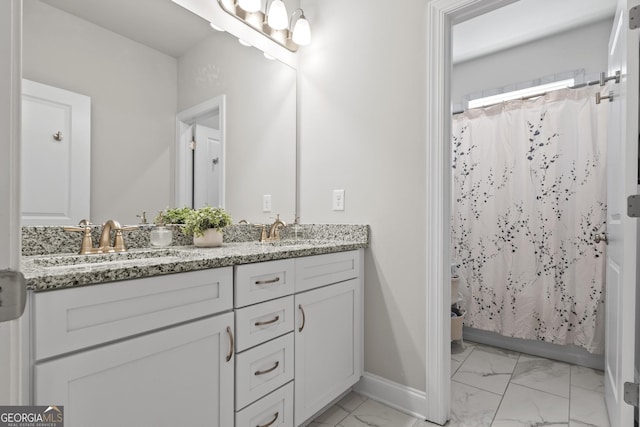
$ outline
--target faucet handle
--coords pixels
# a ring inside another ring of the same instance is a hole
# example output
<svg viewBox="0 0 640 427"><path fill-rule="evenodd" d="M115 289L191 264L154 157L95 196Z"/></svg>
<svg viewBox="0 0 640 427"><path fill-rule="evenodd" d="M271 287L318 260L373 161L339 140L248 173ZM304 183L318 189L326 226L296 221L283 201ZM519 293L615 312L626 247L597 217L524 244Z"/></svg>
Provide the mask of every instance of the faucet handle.
<svg viewBox="0 0 640 427"><path fill-rule="evenodd" d="M123 252L128 251L124 240L123 231L130 231L137 230L140 226L122 226L115 229L114 246L114 252Z"/></svg>
<svg viewBox="0 0 640 427"><path fill-rule="evenodd" d="M94 249L92 239L90 223L82 226L66 226L62 228L66 232L82 232L83 236L80 250L79 254L83 255L88 253L92 253Z"/></svg>

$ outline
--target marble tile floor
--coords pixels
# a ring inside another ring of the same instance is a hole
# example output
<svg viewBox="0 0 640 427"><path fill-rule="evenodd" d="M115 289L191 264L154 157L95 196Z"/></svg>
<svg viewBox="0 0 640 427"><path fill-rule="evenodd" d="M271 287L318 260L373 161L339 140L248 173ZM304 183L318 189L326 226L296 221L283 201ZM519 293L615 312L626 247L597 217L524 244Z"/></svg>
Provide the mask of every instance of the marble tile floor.
<svg viewBox="0 0 640 427"><path fill-rule="evenodd" d="M511 427L530 426L609 427L603 393L603 375L601 371L468 342L453 342L452 347L452 412L447 427ZM347 396L314 419L308 426L355 427L424 427L437 425L410 416L352 391Z"/></svg>

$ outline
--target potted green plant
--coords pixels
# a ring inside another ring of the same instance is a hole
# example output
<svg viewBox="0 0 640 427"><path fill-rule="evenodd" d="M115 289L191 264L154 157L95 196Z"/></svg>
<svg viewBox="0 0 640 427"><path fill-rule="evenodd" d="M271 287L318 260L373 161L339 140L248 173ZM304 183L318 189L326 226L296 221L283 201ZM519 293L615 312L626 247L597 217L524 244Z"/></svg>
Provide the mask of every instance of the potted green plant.
<svg viewBox="0 0 640 427"><path fill-rule="evenodd" d="M192 210L191 208L187 207L181 208L168 208L163 211L160 211L157 217L155 218L154 223L158 224L161 223L164 225L167 224L185 224L185 220L187 216Z"/></svg>
<svg viewBox="0 0 640 427"><path fill-rule="evenodd" d="M220 246L223 240L222 229L233 222L230 216L223 208L214 208L206 205L205 207L189 211L186 216L183 228L184 234L193 235L194 239L194 245L198 247L213 247Z"/></svg>

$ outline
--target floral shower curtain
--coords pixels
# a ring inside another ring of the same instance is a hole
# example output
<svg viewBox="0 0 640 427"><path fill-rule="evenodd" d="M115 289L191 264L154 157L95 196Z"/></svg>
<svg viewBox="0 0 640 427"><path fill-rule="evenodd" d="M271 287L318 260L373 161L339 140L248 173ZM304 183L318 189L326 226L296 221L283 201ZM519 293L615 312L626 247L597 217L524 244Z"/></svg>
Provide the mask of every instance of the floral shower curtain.
<svg viewBox="0 0 640 427"><path fill-rule="evenodd" d="M465 326L496 332L506 336L582 346L590 352L599 353L603 350L605 244L593 242L594 235L604 231L606 216L606 104L596 105L594 100L597 87L556 91L534 100L512 101L485 108L470 110L453 118L453 198L452 239L455 262L459 264L458 274L467 282L461 287L462 305L466 310Z"/></svg>

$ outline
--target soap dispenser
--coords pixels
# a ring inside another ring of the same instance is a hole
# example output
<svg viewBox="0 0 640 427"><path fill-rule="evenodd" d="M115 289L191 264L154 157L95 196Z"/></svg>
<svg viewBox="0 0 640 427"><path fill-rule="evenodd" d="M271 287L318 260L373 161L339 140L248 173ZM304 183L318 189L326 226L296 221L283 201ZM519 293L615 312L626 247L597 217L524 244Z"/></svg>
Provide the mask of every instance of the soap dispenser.
<svg viewBox="0 0 640 427"><path fill-rule="evenodd" d="M163 211L159 211L158 215L154 221L156 225L150 232L150 242L152 246L159 247L169 246L172 242L173 233L171 229L165 226Z"/></svg>

